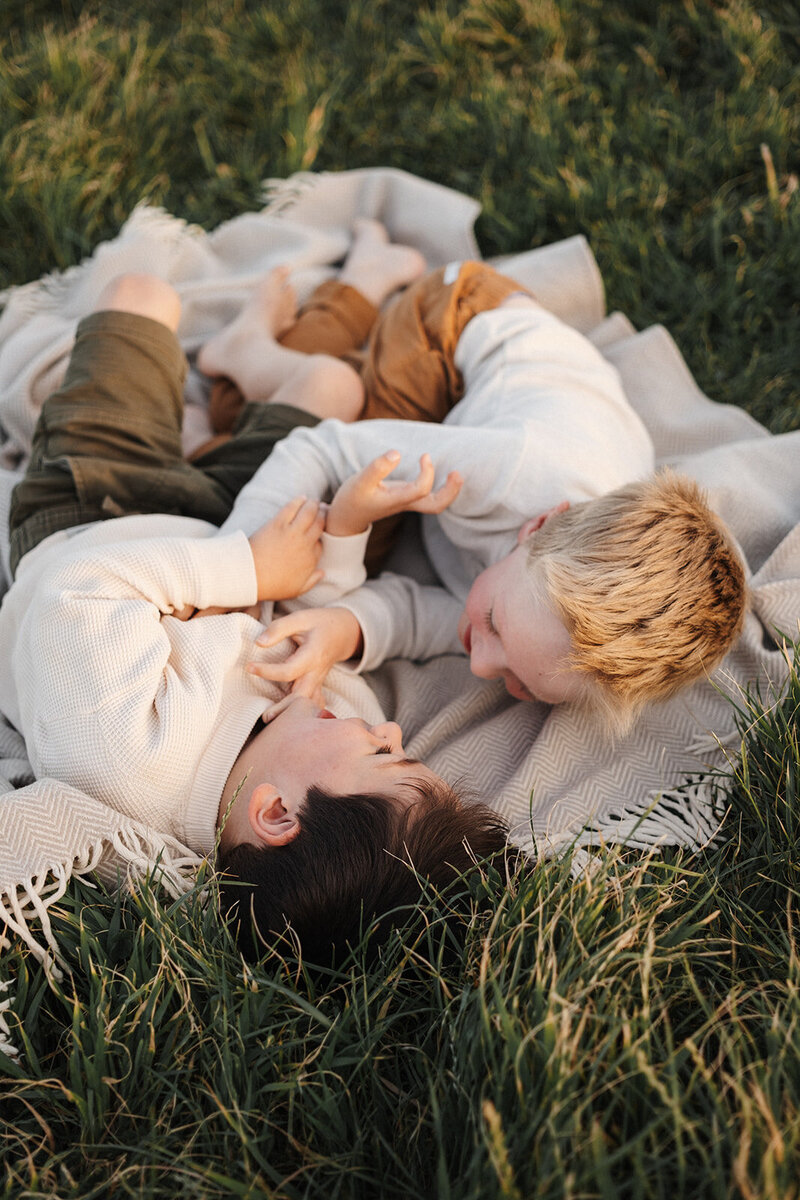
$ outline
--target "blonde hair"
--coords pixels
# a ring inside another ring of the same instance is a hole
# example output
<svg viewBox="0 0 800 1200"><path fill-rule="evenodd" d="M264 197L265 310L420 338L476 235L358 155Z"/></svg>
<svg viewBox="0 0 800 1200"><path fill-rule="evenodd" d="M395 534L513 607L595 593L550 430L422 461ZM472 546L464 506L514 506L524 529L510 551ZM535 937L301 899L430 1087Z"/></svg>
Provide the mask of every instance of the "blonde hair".
<svg viewBox="0 0 800 1200"><path fill-rule="evenodd" d="M742 560L724 523L711 511L700 488L689 479L668 470L552 516L530 539L528 562L545 585L549 600L569 631L573 649L568 666L587 675L586 702L599 709L619 731L628 727L637 711L647 702L665 699L719 663L741 630L748 599Z"/></svg>

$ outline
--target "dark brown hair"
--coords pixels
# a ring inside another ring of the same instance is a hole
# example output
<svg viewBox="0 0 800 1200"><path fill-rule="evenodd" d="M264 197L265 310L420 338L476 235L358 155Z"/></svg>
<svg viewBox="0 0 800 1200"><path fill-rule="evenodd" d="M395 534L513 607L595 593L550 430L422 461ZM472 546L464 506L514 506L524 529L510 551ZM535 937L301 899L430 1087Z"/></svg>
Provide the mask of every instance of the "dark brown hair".
<svg viewBox="0 0 800 1200"><path fill-rule="evenodd" d="M258 847L244 842L226 853L221 862L220 898L223 914L230 917L239 947L247 958L256 958L265 946L291 929L308 961L326 966L344 955L376 918L384 918L370 938L371 953L384 940L393 924L405 923L428 882L438 889L445 888L480 860L506 850L507 826L501 817L485 805L464 803L455 791L443 784L419 786L419 800L403 810L390 798L378 795L331 796L317 786L310 788L300 815L300 831L293 841L280 847Z"/></svg>

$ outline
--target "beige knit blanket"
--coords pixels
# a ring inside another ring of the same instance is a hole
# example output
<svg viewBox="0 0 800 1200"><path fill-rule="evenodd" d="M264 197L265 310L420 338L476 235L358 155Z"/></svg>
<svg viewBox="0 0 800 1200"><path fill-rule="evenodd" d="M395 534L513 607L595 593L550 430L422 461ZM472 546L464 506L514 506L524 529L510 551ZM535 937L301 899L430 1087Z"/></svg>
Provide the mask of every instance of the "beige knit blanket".
<svg viewBox="0 0 800 1200"><path fill-rule="evenodd" d="M592 338L619 370L630 399L651 432L659 463L672 463L701 482L736 535L752 572L753 607L742 638L714 678L649 711L629 736L613 745L573 712L509 700L501 684L476 680L463 657L447 657L424 664L393 661L368 678L386 714L401 721L409 750L449 779L461 779L509 818L519 844L540 850L623 839L638 847L672 842L696 847L716 834L720 819L707 773L725 762L725 746L735 752L734 708L725 696L754 681L779 688L788 667L776 630L796 639L800 601L800 432L773 437L741 410L709 400L698 389L669 333L657 326L638 333L621 313L606 317L602 281L586 240L577 237L503 261L503 270L533 289L542 302ZM138 207L120 233L79 267L7 292L0 324L0 559L7 564L6 512L10 492L27 455L38 408L63 375L76 325L108 280L124 270L154 271L172 281L185 307L179 333L189 356L234 312L266 268L291 261L300 300L335 270L348 248L352 219L362 214L383 220L393 238L419 246L430 266L479 255L471 229L479 206L459 194L395 170L369 169L338 174L302 175L271 185L265 209L235 218L208 235L154 208ZM144 867L158 855L169 887L181 888L196 859L184 848L54 780L32 782L22 741L12 728L0 726L0 917L45 956L50 934L46 908L62 893L70 874L98 868L110 879L131 865ZM185 439L188 448L207 431L203 381L190 374ZM400 548L410 571L425 572L418 545Z"/></svg>

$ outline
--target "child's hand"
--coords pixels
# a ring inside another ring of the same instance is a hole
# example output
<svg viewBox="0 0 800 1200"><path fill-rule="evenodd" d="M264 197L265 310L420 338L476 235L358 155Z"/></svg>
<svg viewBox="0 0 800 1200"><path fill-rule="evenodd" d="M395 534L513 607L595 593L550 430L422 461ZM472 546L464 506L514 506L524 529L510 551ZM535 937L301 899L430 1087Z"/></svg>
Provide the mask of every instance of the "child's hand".
<svg viewBox="0 0 800 1200"><path fill-rule="evenodd" d="M297 648L288 660L282 663L260 662L249 663L247 668L251 673L273 681L292 683L292 692L308 697L317 702L322 703L322 684L331 667L354 656L361 649L362 639L361 629L357 618L346 609L331 607L301 610L276 619L256 641L257 646L266 648L276 645L285 638L291 639Z"/></svg>
<svg viewBox="0 0 800 1200"><path fill-rule="evenodd" d="M449 506L458 494L462 485L462 478L458 472L452 470L441 488L432 491L435 475L433 464L428 453L420 457L420 471L416 480L408 482L387 481L387 476L395 469L401 457L398 451L389 451L376 459L360 472L344 482L338 490L330 506L326 523L326 532L335 536L347 536L362 533L375 521L405 511L414 511L424 513L439 513Z"/></svg>
<svg viewBox="0 0 800 1200"><path fill-rule="evenodd" d="M301 496L294 499L284 506L273 519L256 531L249 539L255 566L259 599L276 601L293 598L310 589L321 579L323 573L315 568L321 553L321 536L324 525L324 512L319 503Z"/></svg>

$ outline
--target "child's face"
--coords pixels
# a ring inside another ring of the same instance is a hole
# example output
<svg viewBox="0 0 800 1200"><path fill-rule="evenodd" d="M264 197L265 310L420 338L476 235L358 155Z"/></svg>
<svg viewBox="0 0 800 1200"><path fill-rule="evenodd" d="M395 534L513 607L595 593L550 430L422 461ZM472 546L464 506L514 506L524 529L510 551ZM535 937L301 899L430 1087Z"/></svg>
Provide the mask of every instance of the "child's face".
<svg viewBox="0 0 800 1200"><path fill-rule="evenodd" d="M522 545L478 576L470 591L458 627L459 638L470 657L470 669L476 676L489 679L502 677L509 693L519 700L539 700L551 704L577 699L584 687L581 674L567 665L571 647L569 635L563 623L548 605L536 596L530 580L526 547Z"/></svg>
<svg viewBox="0 0 800 1200"><path fill-rule="evenodd" d="M295 696L284 702L275 719L264 718L268 723L258 736L259 750L268 777L280 787L304 797L309 787L316 785L335 795L364 794L369 793L395 797L399 803L408 804L417 800L413 785L416 781L441 783L438 776L421 762L407 758L403 749L401 728L396 723L390 722L371 726L359 718L339 719L304 697Z"/></svg>

